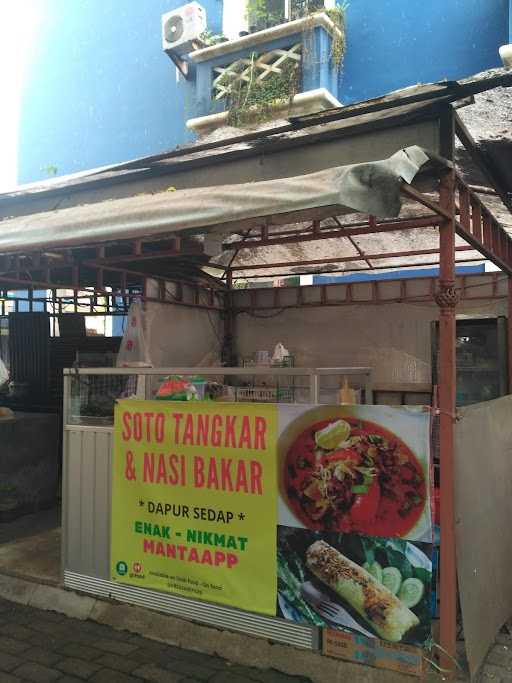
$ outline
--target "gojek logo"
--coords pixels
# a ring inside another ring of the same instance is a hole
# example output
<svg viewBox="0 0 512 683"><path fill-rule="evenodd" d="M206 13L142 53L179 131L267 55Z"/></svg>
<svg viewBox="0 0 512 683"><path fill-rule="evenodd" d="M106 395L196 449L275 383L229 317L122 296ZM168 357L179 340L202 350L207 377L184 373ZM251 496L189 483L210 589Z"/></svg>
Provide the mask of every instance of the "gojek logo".
<svg viewBox="0 0 512 683"><path fill-rule="evenodd" d="M122 576L126 575L128 571L128 567L127 563L123 561L119 561L116 565L116 570L118 575Z"/></svg>

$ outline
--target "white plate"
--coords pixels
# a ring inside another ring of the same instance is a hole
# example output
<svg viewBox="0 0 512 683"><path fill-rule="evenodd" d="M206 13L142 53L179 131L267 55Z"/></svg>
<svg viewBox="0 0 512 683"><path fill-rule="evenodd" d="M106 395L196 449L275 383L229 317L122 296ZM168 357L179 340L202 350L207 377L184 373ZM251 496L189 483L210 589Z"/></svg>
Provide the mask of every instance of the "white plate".
<svg viewBox="0 0 512 683"><path fill-rule="evenodd" d="M407 542L406 549L406 556L412 566L418 568L422 568L432 573L432 563L430 559L416 546L409 542Z"/></svg>

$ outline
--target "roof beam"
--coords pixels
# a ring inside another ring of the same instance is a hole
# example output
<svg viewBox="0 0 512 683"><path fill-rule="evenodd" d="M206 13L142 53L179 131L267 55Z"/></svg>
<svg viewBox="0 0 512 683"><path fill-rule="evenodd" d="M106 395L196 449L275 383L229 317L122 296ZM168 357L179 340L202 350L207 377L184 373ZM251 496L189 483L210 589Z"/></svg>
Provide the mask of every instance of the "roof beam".
<svg viewBox="0 0 512 683"><path fill-rule="evenodd" d="M350 243L353 247L367 264L368 268L372 267L371 263L365 255L364 251L358 244L353 237L349 237L348 239ZM369 225L376 225L376 220L374 216L369 216L368 221ZM333 218L337 224L340 228L342 227L341 223L337 217Z"/></svg>
<svg viewBox="0 0 512 683"><path fill-rule="evenodd" d="M130 287L135 286L145 291L146 280L153 280L162 285L164 293L167 285L178 284L171 280L134 271L108 268L104 272L113 271L120 275L121 282L110 290L98 287L97 278L93 285L80 280L80 270L77 266L71 282L64 282L51 279L51 272L49 280L26 278L6 274L0 275L0 283L6 283L2 288L7 290L24 289L60 289L73 291L76 299L77 292L90 292L91 296L97 295L109 297L116 296L126 298L142 298L148 301L155 301L163 303L170 303L164 295L154 298L143 297L139 294L130 293ZM209 303L205 304L196 299L192 302L185 302L174 298L171 303L178 305L203 309L224 310L222 305L211 304L211 289L194 283L197 292L204 292L207 296ZM136 285L128 284L128 275L138 280Z"/></svg>
<svg viewBox="0 0 512 683"><path fill-rule="evenodd" d="M458 114L454 111L455 129L457 137L468 152L474 162L486 176L490 183L507 208L512 212L512 198L510 194L506 189L506 184L501 179L498 172L491 165L488 158L479 148L476 142Z"/></svg>
<svg viewBox="0 0 512 683"><path fill-rule="evenodd" d="M385 253L369 254L358 254L346 257L334 257L319 259L273 263L233 266L232 271L248 271L278 268L283 267L290 267L316 265L322 265L332 263L347 263L361 261L369 261L427 255L439 254L439 248L414 250ZM474 251L474 248L470 246L460 246L455 248L457 252ZM401 268L406 268L408 264L401 264ZM369 264L369 269L373 269L373 265Z"/></svg>
<svg viewBox="0 0 512 683"><path fill-rule="evenodd" d="M277 276L265 274L247 275L239 278L243 280L270 279L275 278L296 277L299 275L320 275L329 276L333 275L366 274L376 271L405 270L410 267L414 268L435 267L439 266L439 259L407 266L403 264L393 265L373 265L371 269L365 268L352 268L333 270L308 270L300 273L291 271L290 272L280 273ZM481 263L486 260L484 256L470 258L462 258L456 262L456 265L461 265L473 263Z"/></svg>
<svg viewBox="0 0 512 683"><path fill-rule="evenodd" d="M118 265L123 263L136 262L138 263L143 261L164 259L193 258L206 255L201 250L188 252L182 252L174 249L169 250L151 251L144 251L138 254L125 254L116 256L114 255L95 259L95 262L106 266L110 265Z"/></svg>
<svg viewBox="0 0 512 683"><path fill-rule="evenodd" d="M376 305L398 303L435 302L437 276L424 276L419 278L387 280L383 281L375 280L365 284L372 284L370 295L364 298L358 296L354 299L354 288L361 283L348 282L316 284L304 287L298 286L286 287L273 290L278 295L282 290L287 292L286 300L278 296L268 297L268 289L251 289L246 291L251 301L246 305L237 305L236 294L234 313L249 313L255 310L263 310L354 305ZM497 273L488 274L488 282L481 283L482 274L457 275L457 288L462 301L498 300L506 298L506 293L498 293L497 288L498 282ZM424 294L417 294L419 282L430 283ZM394 284L397 291L396 295L389 296L389 292ZM483 297L482 289L488 287L491 291ZM480 291L475 296L471 293L474 287ZM306 289L311 293L307 296L303 296ZM475 284L471 283L471 278L477 278ZM311 292L318 292L317 298ZM344 285L344 289L340 289L340 285Z"/></svg>
<svg viewBox="0 0 512 683"><path fill-rule="evenodd" d="M400 190L403 194L414 200L433 211L438 215L450 220L452 219L450 212L444 209L439 203L432 200L425 194L420 192L410 185L404 182Z"/></svg>
<svg viewBox="0 0 512 683"><path fill-rule="evenodd" d="M247 238L242 244L241 240L224 245L224 250L239 249L251 249L275 245L292 244L303 242L342 237L351 237L379 233L391 232L428 227L434 227L442 223L443 218L434 215L418 218L379 223L373 227L368 224L364 227L352 228L348 226L340 228L325 228L318 232L313 231L281 236L281 233L269 234L267 238L259 237Z"/></svg>

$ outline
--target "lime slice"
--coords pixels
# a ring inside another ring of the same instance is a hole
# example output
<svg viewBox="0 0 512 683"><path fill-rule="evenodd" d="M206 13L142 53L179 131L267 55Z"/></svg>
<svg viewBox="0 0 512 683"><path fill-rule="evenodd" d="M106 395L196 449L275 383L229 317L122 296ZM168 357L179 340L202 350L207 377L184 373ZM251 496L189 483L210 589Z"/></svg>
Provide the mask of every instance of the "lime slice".
<svg viewBox="0 0 512 683"><path fill-rule="evenodd" d="M315 441L317 446L325 450L333 450L348 439L351 431L351 427L349 423L343 420L339 420L326 426L315 434Z"/></svg>
<svg viewBox="0 0 512 683"><path fill-rule="evenodd" d="M375 561L370 563L366 562L362 567L378 581L382 584L383 578L383 573L382 566L377 562Z"/></svg>
<svg viewBox="0 0 512 683"><path fill-rule="evenodd" d="M383 575L382 582L385 587L391 592L395 595L397 595L399 591L402 584L402 576L400 572L397 568L393 567L387 567L383 569Z"/></svg>
<svg viewBox="0 0 512 683"><path fill-rule="evenodd" d="M416 606L421 600L425 592L425 588L422 581L416 578L409 578L403 582L398 593L398 597L406 607L411 608Z"/></svg>

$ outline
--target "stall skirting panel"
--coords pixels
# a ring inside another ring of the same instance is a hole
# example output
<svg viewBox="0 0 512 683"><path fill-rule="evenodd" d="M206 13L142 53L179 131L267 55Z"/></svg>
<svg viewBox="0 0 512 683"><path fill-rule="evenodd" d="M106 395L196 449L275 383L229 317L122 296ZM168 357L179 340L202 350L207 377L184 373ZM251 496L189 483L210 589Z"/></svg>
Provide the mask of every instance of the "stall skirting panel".
<svg viewBox="0 0 512 683"><path fill-rule="evenodd" d="M110 577L111 482L112 429L104 430L92 427L81 429L67 426L64 433L63 485L64 512L63 517L63 567L83 574L106 578Z"/></svg>
<svg viewBox="0 0 512 683"><path fill-rule="evenodd" d="M205 602L201 602L178 596L126 585L66 570L64 570L64 584L67 588L157 611L191 621L199 622L219 628L235 630L249 635L316 651L319 647L319 632L317 628L298 625L288 621L246 612L223 606Z"/></svg>

